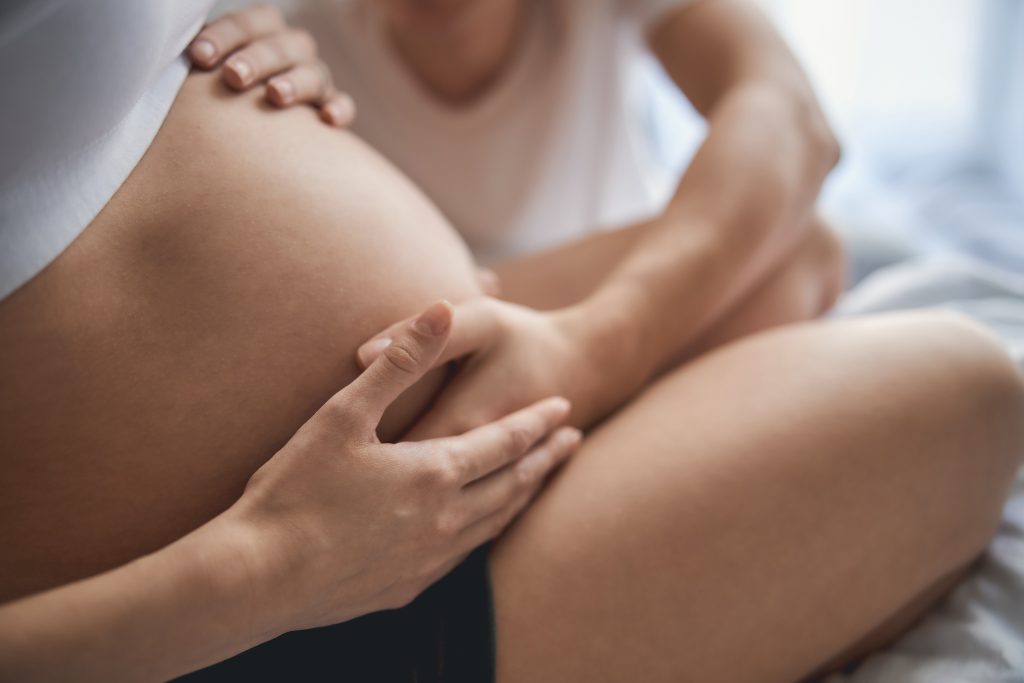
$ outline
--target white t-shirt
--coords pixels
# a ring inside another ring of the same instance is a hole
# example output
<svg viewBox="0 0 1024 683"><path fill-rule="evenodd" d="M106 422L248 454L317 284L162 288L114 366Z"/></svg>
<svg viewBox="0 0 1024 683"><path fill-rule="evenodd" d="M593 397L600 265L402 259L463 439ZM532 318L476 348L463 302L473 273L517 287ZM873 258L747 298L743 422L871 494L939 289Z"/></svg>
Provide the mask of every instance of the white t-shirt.
<svg viewBox="0 0 1024 683"><path fill-rule="evenodd" d="M659 13L684 3L679 0L529 0L528 22L512 61L497 84L468 106L451 107L430 94L400 60L387 35L379 6L372 0L307 1L295 12L292 20L313 32L339 87L355 97L358 113L354 130L409 175L443 210L482 261L491 261L561 243L598 228L616 226L652 215L663 205L671 191L671 180L655 170L650 142L645 133L635 71L640 57L647 54L644 31Z"/></svg>
<svg viewBox="0 0 1024 683"><path fill-rule="evenodd" d="M181 53L201 25L214 0L4 0L0 13L0 79L4 92L0 118L0 300L49 264L83 231L122 184L153 140L189 68Z"/></svg>

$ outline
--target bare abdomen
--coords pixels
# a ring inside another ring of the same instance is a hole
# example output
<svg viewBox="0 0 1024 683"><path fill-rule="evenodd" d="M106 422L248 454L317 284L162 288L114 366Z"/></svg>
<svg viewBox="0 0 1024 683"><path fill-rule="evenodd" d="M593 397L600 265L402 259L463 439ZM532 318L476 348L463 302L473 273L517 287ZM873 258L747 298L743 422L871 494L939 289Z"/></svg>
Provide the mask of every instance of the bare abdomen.
<svg viewBox="0 0 1024 683"><path fill-rule="evenodd" d="M164 545L218 513L237 498L250 474L279 448L318 406L355 376L354 350L369 334L441 297L459 300L477 292L469 255L442 217L405 179L353 136L321 125L310 110L264 111L256 96L223 95L213 76L190 76L152 148L120 191L82 236L44 272L0 304L0 601L106 569ZM394 435L420 412L441 381L434 375L389 416L387 431Z"/></svg>

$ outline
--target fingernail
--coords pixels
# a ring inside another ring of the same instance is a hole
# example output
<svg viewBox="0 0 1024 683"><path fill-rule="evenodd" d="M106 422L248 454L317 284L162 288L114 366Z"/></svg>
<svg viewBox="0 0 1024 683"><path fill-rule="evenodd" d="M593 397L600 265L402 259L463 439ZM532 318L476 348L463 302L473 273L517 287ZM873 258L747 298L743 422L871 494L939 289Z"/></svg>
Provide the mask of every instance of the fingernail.
<svg viewBox="0 0 1024 683"><path fill-rule="evenodd" d="M439 301L431 306L414 321L413 328L420 333L435 336L443 335L451 325L452 315L452 307L450 303L446 301Z"/></svg>
<svg viewBox="0 0 1024 683"><path fill-rule="evenodd" d="M193 43L190 49L190 54L193 60L204 63L209 63L216 57L217 51L216 46L208 40L204 39L199 39Z"/></svg>
<svg viewBox="0 0 1024 683"><path fill-rule="evenodd" d="M248 85L253 75L252 67L245 60L234 58L225 65L232 70L242 85Z"/></svg>
<svg viewBox="0 0 1024 683"><path fill-rule="evenodd" d="M273 91L276 98L280 104L285 105L290 104L294 98L294 89L293 85L289 80L282 78L276 78L268 82L268 87Z"/></svg>
<svg viewBox="0 0 1024 683"><path fill-rule="evenodd" d="M367 367L391 344L392 340L388 337L382 337L368 342L361 347L358 352L358 356L362 364Z"/></svg>

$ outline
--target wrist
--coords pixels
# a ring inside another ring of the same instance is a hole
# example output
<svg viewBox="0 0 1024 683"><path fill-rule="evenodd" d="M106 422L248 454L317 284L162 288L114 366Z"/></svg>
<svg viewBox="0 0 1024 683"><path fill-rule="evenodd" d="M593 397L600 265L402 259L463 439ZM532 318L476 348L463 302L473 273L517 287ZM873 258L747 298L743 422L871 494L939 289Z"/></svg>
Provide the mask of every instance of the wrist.
<svg viewBox="0 0 1024 683"><path fill-rule="evenodd" d="M628 397L650 377L655 366L645 342L647 328L641 305L623 293L599 292L560 312L576 343L590 379L585 385L598 398L597 417L601 417Z"/></svg>
<svg viewBox="0 0 1024 683"><path fill-rule="evenodd" d="M203 583L203 589L218 607L215 613L223 615L225 624L252 645L271 639L291 629L287 590L287 558L295 556L280 551L270 530L245 511L244 502L240 501L226 511L181 540L193 556L198 571L196 580Z"/></svg>

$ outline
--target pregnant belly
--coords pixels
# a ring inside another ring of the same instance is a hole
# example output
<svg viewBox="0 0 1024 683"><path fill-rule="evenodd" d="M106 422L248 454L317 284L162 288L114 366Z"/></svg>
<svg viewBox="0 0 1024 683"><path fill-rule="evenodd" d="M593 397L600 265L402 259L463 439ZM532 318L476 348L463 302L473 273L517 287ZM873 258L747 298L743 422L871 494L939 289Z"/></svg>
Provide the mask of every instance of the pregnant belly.
<svg viewBox="0 0 1024 683"><path fill-rule="evenodd" d="M360 342L379 329L441 297L458 300L477 293L469 254L434 207L386 162L350 134L324 127L310 110L266 111L255 96L226 95L210 75L190 76L153 145L121 190L76 242L46 270L0 305L0 601L110 568L166 544L217 514L237 498L249 476L332 394L355 377L354 352ZM442 381L435 373L410 392L388 417L381 433L394 437L421 412Z"/></svg>

